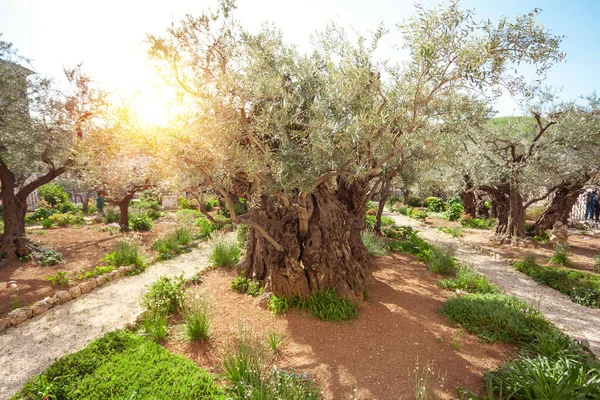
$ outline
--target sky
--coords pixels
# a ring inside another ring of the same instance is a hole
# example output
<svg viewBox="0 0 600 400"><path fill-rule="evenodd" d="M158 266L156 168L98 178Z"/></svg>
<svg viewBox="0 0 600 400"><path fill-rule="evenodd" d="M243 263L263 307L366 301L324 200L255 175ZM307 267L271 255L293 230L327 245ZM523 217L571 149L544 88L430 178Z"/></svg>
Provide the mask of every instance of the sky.
<svg viewBox="0 0 600 400"><path fill-rule="evenodd" d="M0 0L0 31L3 40L13 43L22 55L32 60L33 70L46 76L61 78L63 67L83 63L84 69L100 87L129 95L137 92L149 115L159 115L163 98L170 96L162 87L162 83L147 59L145 39L147 33L162 35L173 22L177 23L185 14L200 15L204 9L216 6L216 0L174 0L168 1L140 0ZM555 34L566 36L561 47L567 53L567 62L555 66L548 76L547 84L561 90L561 99L568 100L600 90L600 25L596 22L600 13L600 0L464 0L460 3L463 8L474 9L478 17L495 21L504 16L512 17L518 14L525 14L535 8L541 9L540 21ZM236 16L247 29L254 30L267 20L282 29L286 40L304 50L310 49L310 33L323 28L330 20L363 33L375 29L382 21L392 32L382 44L382 58L401 59L403 54L392 47L400 40L393 27L414 13L414 0L306 0L294 2L279 0L239 0ZM505 95L496 106L500 115L515 115L521 112L513 99ZM422 0L422 4L428 8L444 0Z"/></svg>

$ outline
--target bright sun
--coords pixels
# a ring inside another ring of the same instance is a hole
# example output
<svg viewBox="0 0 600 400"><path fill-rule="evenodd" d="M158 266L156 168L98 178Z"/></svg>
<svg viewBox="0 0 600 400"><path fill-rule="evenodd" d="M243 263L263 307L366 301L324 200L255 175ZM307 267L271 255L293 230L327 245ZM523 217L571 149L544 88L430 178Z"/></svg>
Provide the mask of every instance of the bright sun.
<svg viewBox="0 0 600 400"><path fill-rule="evenodd" d="M140 120L143 125L148 126L153 125L164 126L170 123L182 109L177 103L176 94L172 89L165 86L153 85L155 86L149 86L133 94L131 98L131 104L134 112Z"/></svg>

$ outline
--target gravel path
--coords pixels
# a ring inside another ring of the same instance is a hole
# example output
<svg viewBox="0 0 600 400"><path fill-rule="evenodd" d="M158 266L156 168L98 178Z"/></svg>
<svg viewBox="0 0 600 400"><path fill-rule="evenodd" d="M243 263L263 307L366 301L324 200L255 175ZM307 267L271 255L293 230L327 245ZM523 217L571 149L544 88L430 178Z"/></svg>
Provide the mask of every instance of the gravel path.
<svg viewBox="0 0 600 400"><path fill-rule="evenodd" d="M471 265L475 271L487 277L489 281L503 288L505 292L513 295L527 302L540 311L552 322L572 337L583 337L589 341L591 349L596 356L600 357L600 309L594 309L577 304L571 301L569 297L545 285L539 284L524 274L517 271L504 260L499 260L470 247L460 241L431 227L425 226L417 221L401 215L385 212L384 214L394 219L397 225L408 225L419 231L419 235L422 239L439 244L450 244L456 248L456 258L460 261Z"/></svg>
<svg viewBox="0 0 600 400"><path fill-rule="evenodd" d="M164 275L172 277L183 273L185 277L190 277L198 271L208 265L209 250L207 244L201 244L199 248L168 261L154 264L143 273L135 276L121 278L65 304L53 308L46 313L8 330L0 336L0 399L6 399L19 390L29 378L40 373L57 359L68 354L78 351L95 339L110 331L124 327L128 323L133 322L143 310L138 301L145 287Z"/></svg>

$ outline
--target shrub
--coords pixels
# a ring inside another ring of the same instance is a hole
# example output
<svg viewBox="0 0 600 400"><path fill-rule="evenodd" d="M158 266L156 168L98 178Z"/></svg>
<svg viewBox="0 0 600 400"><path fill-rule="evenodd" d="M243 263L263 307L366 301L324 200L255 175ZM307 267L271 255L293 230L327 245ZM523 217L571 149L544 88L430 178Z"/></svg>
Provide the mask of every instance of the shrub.
<svg viewBox="0 0 600 400"><path fill-rule="evenodd" d="M440 198L431 196L426 198L424 202L424 206L427 207L428 211L435 212L440 212L444 211L444 201Z"/></svg>
<svg viewBox="0 0 600 400"><path fill-rule="evenodd" d="M378 207L376 203L372 201L368 201L367 206L366 204L366 209L369 210L373 210L377 211Z"/></svg>
<svg viewBox="0 0 600 400"><path fill-rule="evenodd" d="M368 253L371 257L382 256L387 253L387 247L376 234L368 231L362 231L361 234L362 241L367 249Z"/></svg>
<svg viewBox="0 0 600 400"><path fill-rule="evenodd" d="M247 294L251 296L257 296L263 293L263 288L259 281L251 280L243 276L239 276L234 279L231 285L232 289L238 292L243 294Z"/></svg>
<svg viewBox="0 0 600 400"><path fill-rule="evenodd" d="M153 220L155 220L159 218L163 215L162 210L162 206L157 200L153 199L145 199L141 200L130 202L131 214L136 215L144 215Z"/></svg>
<svg viewBox="0 0 600 400"><path fill-rule="evenodd" d="M51 229L53 226L54 228L54 221L48 218L41 221L41 225L43 229Z"/></svg>
<svg viewBox="0 0 600 400"><path fill-rule="evenodd" d="M433 247L417 236L415 231L415 233L407 237L406 240L400 241L395 241L390 244L389 247L392 251L397 251L417 256L430 249Z"/></svg>
<svg viewBox="0 0 600 400"><path fill-rule="evenodd" d="M120 213L118 209L113 207L107 207L109 208L105 208L104 221L107 224L115 223L119 223L120 221Z"/></svg>
<svg viewBox="0 0 600 400"><path fill-rule="evenodd" d="M436 273L444 275L451 275L455 273L457 268L456 263L450 248L444 248L431 246L427 249L424 249L417 255L419 260L425 262L428 266L430 271Z"/></svg>
<svg viewBox="0 0 600 400"><path fill-rule="evenodd" d="M165 260L171 258L176 255L188 252L191 250L188 245L192 242L192 234L188 228L182 227L178 227L177 229L169 233L158 238L152 243L151 248L156 250L159 254L159 259Z"/></svg>
<svg viewBox="0 0 600 400"><path fill-rule="evenodd" d="M568 245L557 244L555 247L555 251L552 257L548 260L549 264L567 267L569 264L567 250L568 252Z"/></svg>
<svg viewBox="0 0 600 400"><path fill-rule="evenodd" d="M211 233L217 230L221 227L220 226L210 221L204 217L199 217L195 220L195 224L199 227L199 231L198 235L200 239L204 239L210 237Z"/></svg>
<svg viewBox="0 0 600 400"><path fill-rule="evenodd" d="M143 270L145 267L145 263L139 253L139 244L133 237L126 237L118 242L114 252L108 254L100 260L108 265L117 267L122 266L135 265L139 270Z"/></svg>
<svg viewBox="0 0 600 400"><path fill-rule="evenodd" d="M454 238L458 237L462 237L464 233L463 229L455 227L438 227L438 230L442 232L446 233L450 235Z"/></svg>
<svg viewBox="0 0 600 400"><path fill-rule="evenodd" d="M236 232L236 237L239 247L242 248L245 246L247 240L248 230L248 225L239 225Z"/></svg>
<svg viewBox="0 0 600 400"><path fill-rule="evenodd" d="M463 214L460 219L460 222L464 227L469 228L485 230L490 229L494 226L496 220L492 219L474 218L467 214Z"/></svg>
<svg viewBox="0 0 600 400"><path fill-rule="evenodd" d="M121 331L114 331L96 340L82 350L59 359L40 375L29 380L15 397L27 399L42 398L41 393L48 398L65 399L81 398L110 399L152 398L163 399L225 399L224 393L209 374L197 367L194 362L174 354L157 344L138 336Z"/></svg>
<svg viewBox="0 0 600 400"><path fill-rule="evenodd" d="M210 336L209 332L210 324L210 306L207 300L200 294L188 292L182 312L185 323L185 332L188 338L192 340L207 340Z"/></svg>
<svg viewBox="0 0 600 400"><path fill-rule="evenodd" d="M58 250L46 248L43 248L40 252L36 254L36 258L38 262L41 266L51 266L57 264L63 260L63 255Z"/></svg>
<svg viewBox="0 0 600 400"><path fill-rule="evenodd" d="M408 205L412 207L421 207L423 204L422 200L417 196L411 195L408 198Z"/></svg>
<svg viewBox="0 0 600 400"><path fill-rule="evenodd" d="M178 197L177 201L179 209L193 209L193 208L190 203L190 202L187 198L183 197Z"/></svg>
<svg viewBox="0 0 600 400"><path fill-rule="evenodd" d="M408 208L404 206L401 206L394 210L402 215L407 216L408 214Z"/></svg>
<svg viewBox="0 0 600 400"><path fill-rule="evenodd" d="M554 329L552 325L526 303L511 296L499 294L472 294L450 298L443 304L442 311L450 321L463 327L469 332L477 335L483 339L491 342L496 341L511 343L524 343L534 340L540 333L548 333Z"/></svg>
<svg viewBox="0 0 600 400"><path fill-rule="evenodd" d="M179 276L170 278L163 276L157 279L143 295L141 299L142 306L148 311L153 313L164 314L166 315L174 312L182 306L185 297L183 291L185 281L182 274Z"/></svg>
<svg viewBox="0 0 600 400"><path fill-rule="evenodd" d="M486 277L478 274L468 267L460 265L456 273L456 277L443 279L439 283L441 287L449 289L466 291L472 293L499 293L500 289L498 286L491 284L487 281Z"/></svg>
<svg viewBox="0 0 600 400"><path fill-rule="evenodd" d="M55 183L49 183L44 185L43 185L38 188L38 194L41 199L49 205L54 208L56 208L62 204L67 203L69 199L69 195L64 191L63 187Z"/></svg>
<svg viewBox="0 0 600 400"><path fill-rule="evenodd" d="M234 266L238 263L241 252L236 239L230 235L224 235L214 235L211 244L212 251L209 260L213 265L224 267L229 267Z"/></svg>
<svg viewBox="0 0 600 400"><path fill-rule="evenodd" d="M129 225L130 229L134 230L145 231L151 231L153 224L152 219L148 215L142 214L133 214L129 216Z"/></svg>
<svg viewBox="0 0 600 400"><path fill-rule="evenodd" d="M428 215L427 211L415 209L411 207L407 209L407 215L408 217L423 221L428 217Z"/></svg>
<svg viewBox="0 0 600 400"><path fill-rule="evenodd" d="M53 286L61 286L68 285L70 281L69 282L68 273L66 272L59 271L54 275L50 275L45 277L45 279L51 282Z"/></svg>
<svg viewBox="0 0 600 400"><path fill-rule="evenodd" d="M450 221L455 221L459 219L464 211L464 209L461 203L460 202L456 203L456 202L451 203L449 202L447 207L446 214L446 218Z"/></svg>
<svg viewBox="0 0 600 400"><path fill-rule="evenodd" d="M394 225L390 226L386 226L381 228L381 231L382 235L388 238L396 239L405 238L406 232L406 228L412 229L412 228L405 226L399 226Z"/></svg>
<svg viewBox="0 0 600 400"><path fill-rule="evenodd" d="M269 347L273 353L276 353L281 345L283 341L283 339L281 335L278 331L270 331L268 334L267 339L268 337L268 343Z"/></svg>
<svg viewBox="0 0 600 400"><path fill-rule="evenodd" d="M268 309L274 314L287 313L290 307L290 302L287 298L278 296L271 294L268 304Z"/></svg>
<svg viewBox="0 0 600 400"><path fill-rule="evenodd" d="M590 274L582 272L548 266L541 266L537 264L534 256L529 256L523 261L514 263L514 267L519 271L529 276L537 282L548 286L570 297L576 303L591 307L600 307L600 277Z"/></svg>
<svg viewBox="0 0 600 400"><path fill-rule="evenodd" d="M532 239L537 241L541 243L546 243L550 241L550 237L546 230L543 230L540 234L533 236Z"/></svg>
<svg viewBox="0 0 600 400"><path fill-rule="evenodd" d="M79 212L75 213L67 213L54 213L47 218L57 225L62 227L66 227L72 225L78 225L80 226L84 224L84 219L83 214Z"/></svg>
<svg viewBox="0 0 600 400"><path fill-rule="evenodd" d="M402 198L398 196L392 195L390 195L386 201L386 208L387 206L388 210L393 211L394 207L397 203L402 203Z"/></svg>
<svg viewBox="0 0 600 400"><path fill-rule="evenodd" d="M40 221L47 219L52 215L61 212L57 209L51 208L38 208L36 211L26 217L25 220L26 224L31 225L39 222Z"/></svg>

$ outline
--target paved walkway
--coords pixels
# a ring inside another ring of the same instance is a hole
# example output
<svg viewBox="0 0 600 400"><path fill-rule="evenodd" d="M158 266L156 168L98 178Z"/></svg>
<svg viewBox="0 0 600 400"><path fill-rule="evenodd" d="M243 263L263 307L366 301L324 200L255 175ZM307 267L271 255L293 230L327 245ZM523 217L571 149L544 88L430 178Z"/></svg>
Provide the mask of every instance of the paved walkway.
<svg viewBox="0 0 600 400"><path fill-rule="evenodd" d="M0 399L6 399L18 391L29 378L42 372L58 358L80 350L92 341L110 331L124 327L128 323L133 322L142 311L139 299L145 287L164 275L171 277L182 274L186 277L190 277L195 273L208 265L209 250L207 244L203 243L199 248L168 261L154 264L143 273L135 276L121 278L67 303L53 308L46 313L8 330L0 336Z"/></svg>
<svg viewBox="0 0 600 400"><path fill-rule="evenodd" d="M527 302L544 314L546 318L552 322L572 337L583 337L589 341L591 349L596 356L600 357L600 310L587 307L572 302L569 297L545 285L539 284L524 274L517 271L504 260L493 259L489 254L483 254L458 240L433 228L423 225L415 220L401 215L385 212L384 214L394 219L397 225L408 225L419 231L419 236L423 239L433 243L442 244L452 244L456 249L456 258L460 261L469 265L477 272L487 277L489 281L502 287L505 292L513 295Z"/></svg>

